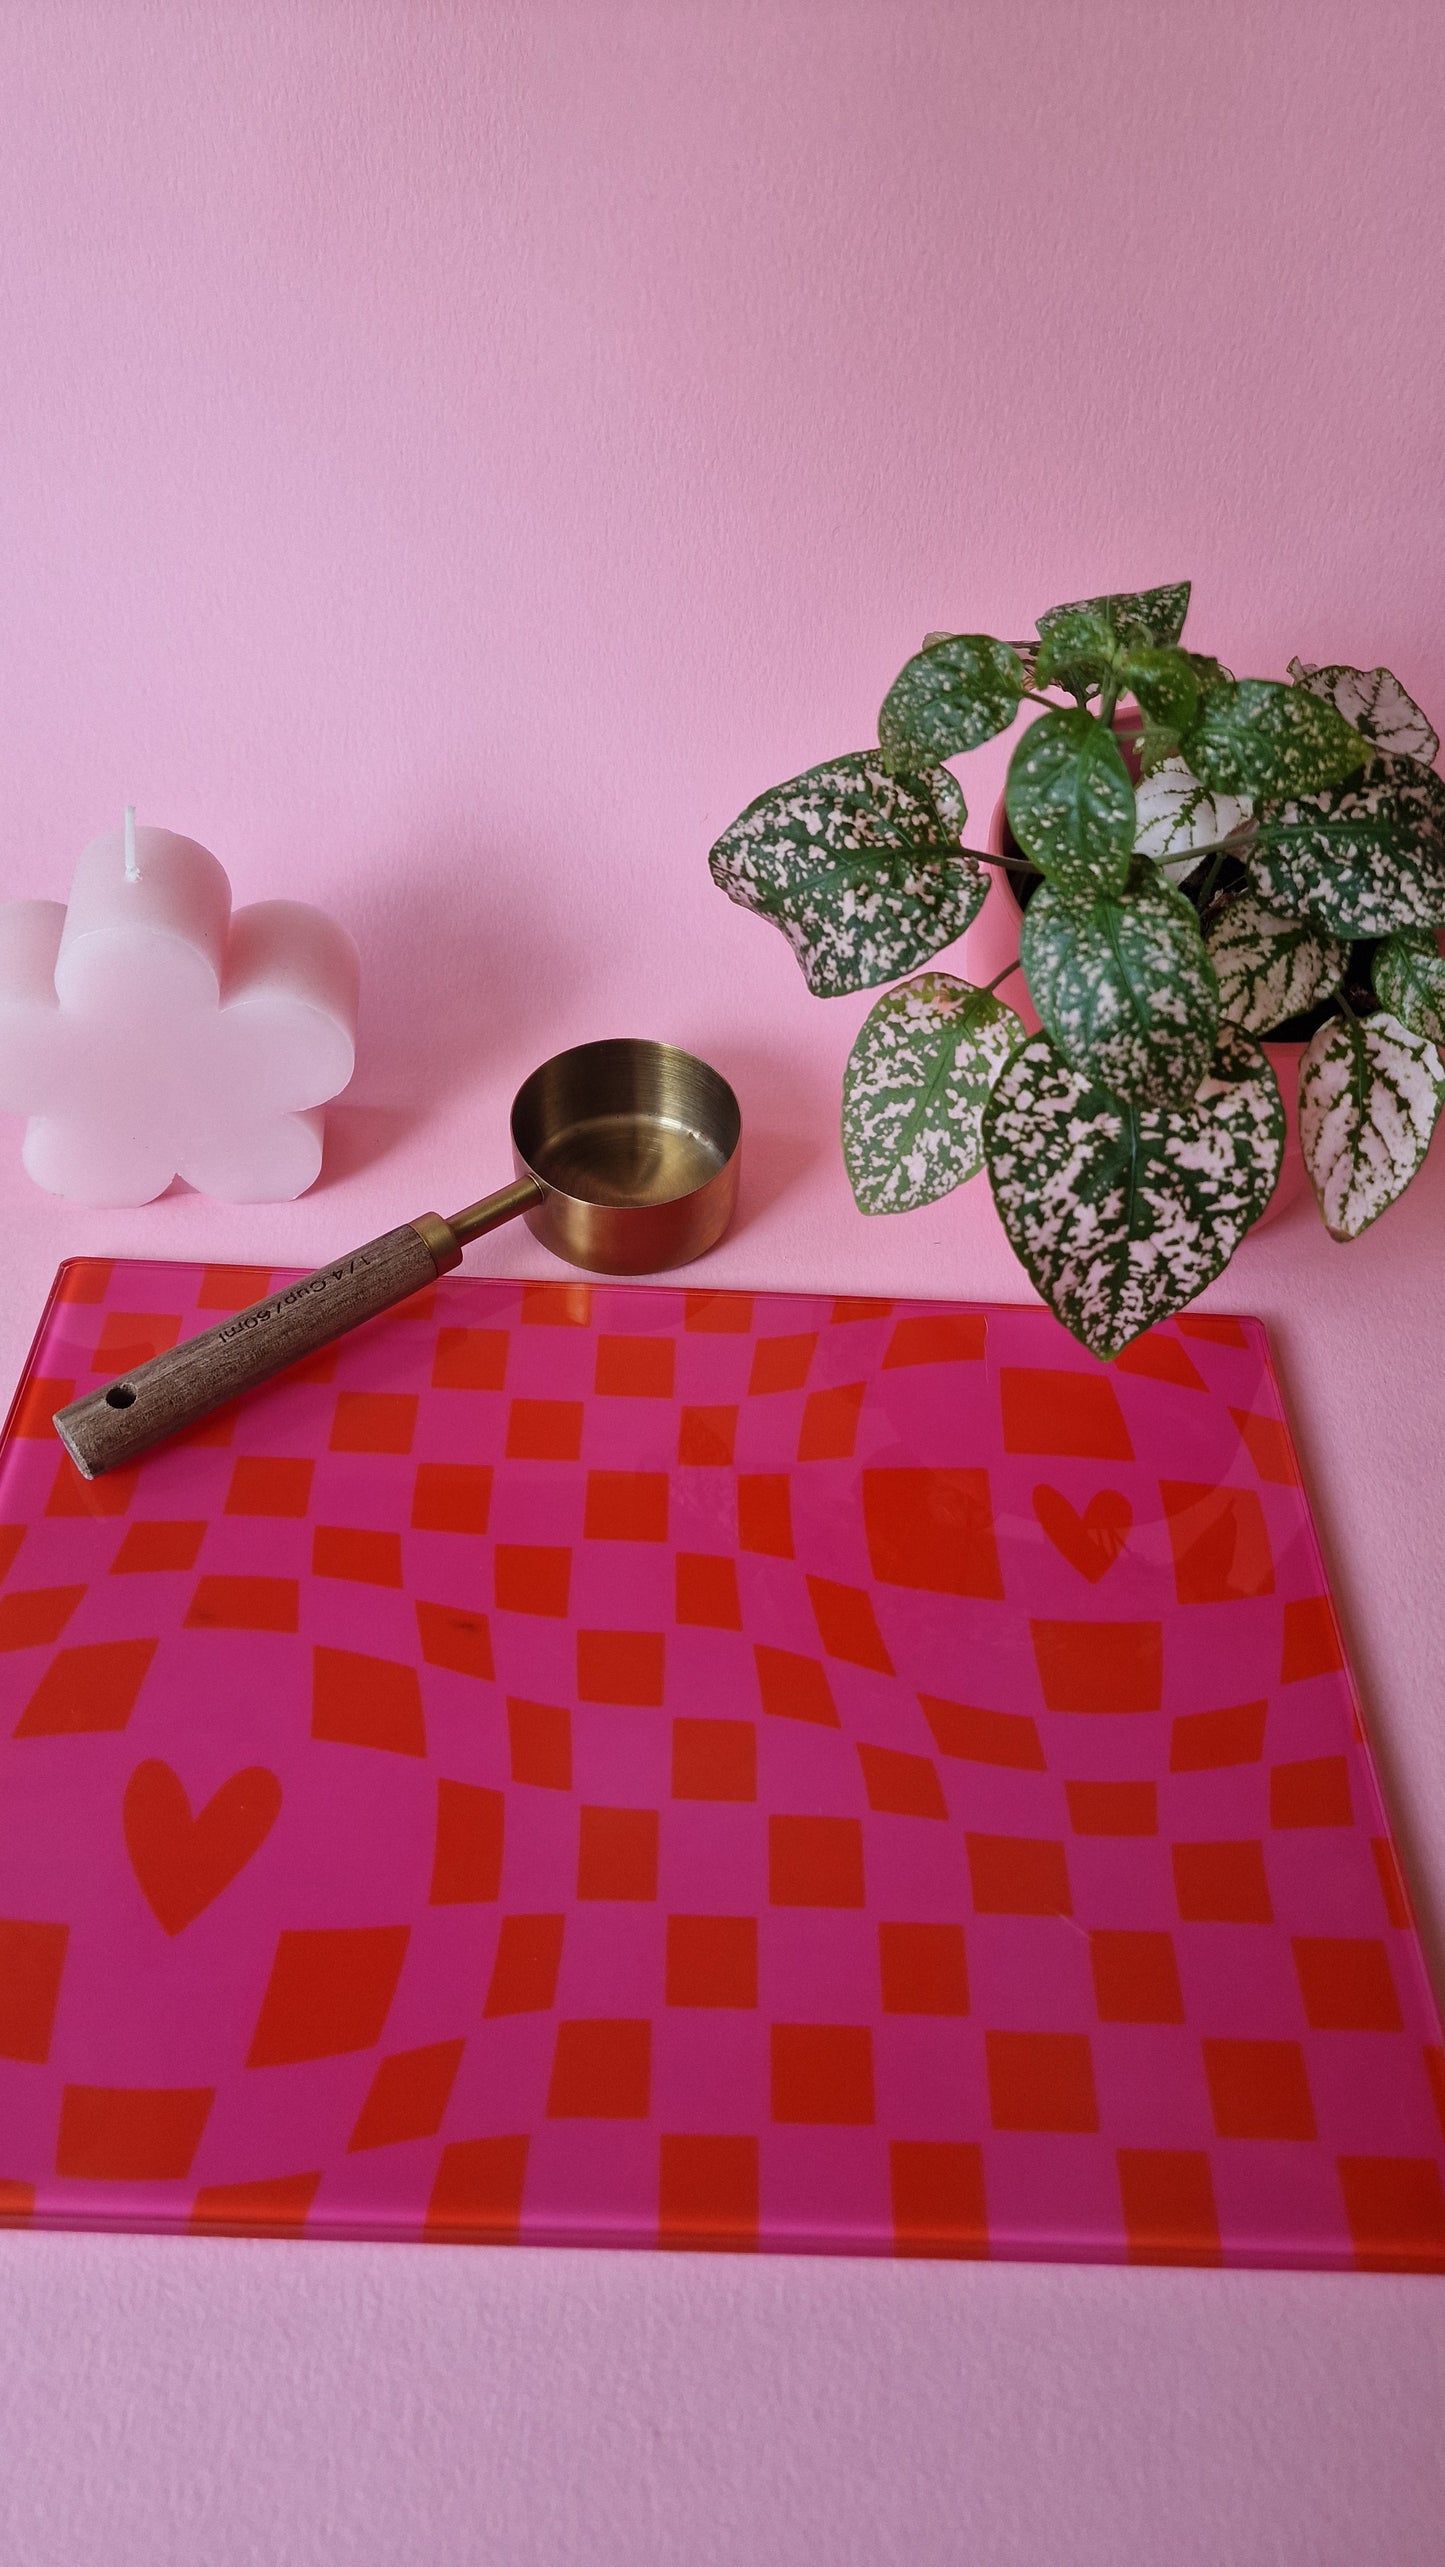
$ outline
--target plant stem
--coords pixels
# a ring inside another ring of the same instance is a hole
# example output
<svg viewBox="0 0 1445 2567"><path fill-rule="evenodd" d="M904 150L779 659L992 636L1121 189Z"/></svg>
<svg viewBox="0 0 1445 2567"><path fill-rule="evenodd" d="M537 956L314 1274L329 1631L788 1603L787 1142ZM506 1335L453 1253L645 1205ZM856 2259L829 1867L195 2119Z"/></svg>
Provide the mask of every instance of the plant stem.
<svg viewBox="0 0 1445 2567"><path fill-rule="evenodd" d="M1102 689L1095 718L1106 726L1111 725L1118 698L1119 691L1117 681L1111 678Z"/></svg>
<svg viewBox="0 0 1445 2567"><path fill-rule="evenodd" d="M986 995L991 994L1000 984L1014 973L1022 969L1021 962L1016 959L1004 967L988 984L984 985L981 994Z"/></svg>
<svg viewBox="0 0 1445 2567"><path fill-rule="evenodd" d="M1198 897L1198 908L1202 916L1212 894L1218 877L1230 851L1221 846L1214 851L1213 859Z"/></svg>

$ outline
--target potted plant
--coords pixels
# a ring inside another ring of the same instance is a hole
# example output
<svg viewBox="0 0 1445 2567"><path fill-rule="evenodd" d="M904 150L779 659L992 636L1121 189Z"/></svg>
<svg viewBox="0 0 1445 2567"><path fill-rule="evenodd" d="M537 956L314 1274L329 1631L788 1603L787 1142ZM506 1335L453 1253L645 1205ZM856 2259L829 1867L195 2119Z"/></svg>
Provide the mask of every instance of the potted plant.
<svg viewBox="0 0 1445 2567"><path fill-rule="evenodd" d="M1221 1271L1271 1199L1285 1147L1285 1106L1260 1036L1309 1033L1298 1074L1301 1147L1331 1237L1353 1240L1393 1202L1421 1167L1444 1097L1445 783L1433 772L1437 735L1390 672L1290 663L1290 683L1244 678L1181 645L1189 583L1054 607L1025 644L974 634L931 636L884 697L877 746L831 760L756 799L710 850L718 886L785 932L816 996L890 985L863 1025L844 1073L843 1149L857 1204L867 1213L901 1212L939 1198L986 1167L1007 1236L1046 1303L1084 1345L1105 1359L1186 1304ZM1025 701L1041 707L1012 752L1005 799L1009 836L1001 853L963 848L964 797L947 761L1007 729ZM983 904L991 865L1013 871L1021 903L1019 957L983 988L921 966L961 935ZM1021 970L1041 1028L1030 1035L997 989ZM1132 703L1128 758L1115 726Z"/></svg>

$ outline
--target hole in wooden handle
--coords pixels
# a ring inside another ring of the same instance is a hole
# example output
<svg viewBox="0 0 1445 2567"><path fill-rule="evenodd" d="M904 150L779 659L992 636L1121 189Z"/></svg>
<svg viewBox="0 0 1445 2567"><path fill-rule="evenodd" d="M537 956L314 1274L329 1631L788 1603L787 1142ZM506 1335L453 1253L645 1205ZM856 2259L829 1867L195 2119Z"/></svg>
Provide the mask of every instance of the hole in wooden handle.
<svg viewBox="0 0 1445 2567"><path fill-rule="evenodd" d="M106 1404L114 1409L123 1410L134 1404L137 1396L135 1389L129 1383L118 1383L111 1386L105 1394Z"/></svg>

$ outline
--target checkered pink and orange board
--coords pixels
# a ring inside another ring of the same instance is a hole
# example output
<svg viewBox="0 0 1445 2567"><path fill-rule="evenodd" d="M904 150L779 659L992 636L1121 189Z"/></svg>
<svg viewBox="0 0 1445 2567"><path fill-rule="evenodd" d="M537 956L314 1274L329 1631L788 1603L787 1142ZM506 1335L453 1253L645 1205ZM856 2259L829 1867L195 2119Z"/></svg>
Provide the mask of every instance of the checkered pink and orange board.
<svg viewBox="0 0 1445 2567"><path fill-rule="evenodd" d="M62 1271L0 1461L0 2210L37 2223L385 2237L1445 2269L1445 2054L1259 1324L1186 1316L1102 1368L1038 1310L452 1279L133 1471L85 1487L48 1427L56 1404L267 1288L257 1273L81 1262Z"/></svg>

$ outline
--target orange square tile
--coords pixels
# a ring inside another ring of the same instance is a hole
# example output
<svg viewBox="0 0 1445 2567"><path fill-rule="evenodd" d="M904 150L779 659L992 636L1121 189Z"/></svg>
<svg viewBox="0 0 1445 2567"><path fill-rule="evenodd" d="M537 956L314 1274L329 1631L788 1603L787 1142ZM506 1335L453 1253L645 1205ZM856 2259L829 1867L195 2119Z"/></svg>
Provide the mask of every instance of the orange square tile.
<svg viewBox="0 0 1445 2567"><path fill-rule="evenodd" d="M450 1605L420 1600L414 1604L423 1663L482 1680L492 1680L495 1670L487 1617Z"/></svg>
<svg viewBox="0 0 1445 2567"><path fill-rule="evenodd" d="M1016 1770L1045 1771L1046 1762L1036 1723L1030 1716L959 1704L921 1694L920 1705L940 1753L953 1758Z"/></svg>
<svg viewBox="0 0 1445 2567"><path fill-rule="evenodd" d="M648 2020L617 2019L581 2019L559 2024L546 2110L550 2118L646 2119L650 2100L651 2024Z"/></svg>
<svg viewBox="0 0 1445 2567"><path fill-rule="evenodd" d="M1178 1909L1182 1920L1193 1922L1272 1923L1273 1910L1262 1844L1256 1840L1178 1843L1171 1849Z"/></svg>
<svg viewBox="0 0 1445 2567"><path fill-rule="evenodd" d="M834 1727L841 1725L826 1673L820 1662L796 1653L756 1643L754 1652L763 1712L770 1716L787 1718Z"/></svg>
<svg viewBox="0 0 1445 2567"><path fill-rule="evenodd" d="M1329 1597L1322 1595L1285 1603L1283 1614L1283 1635L1280 1682L1285 1683L1303 1681L1343 1669L1343 1652Z"/></svg>
<svg viewBox="0 0 1445 2567"><path fill-rule="evenodd" d="M506 1442L506 1457L513 1459L575 1461L580 1458L583 1424L583 1402L535 1399L514 1399L510 1403Z"/></svg>
<svg viewBox="0 0 1445 2567"><path fill-rule="evenodd" d="M36 2187L10 2179L0 2179L0 2228L16 2228L30 2225L33 2219Z"/></svg>
<svg viewBox="0 0 1445 2567"><path fill-rule="evenodd" d="M1176 1594L1180 1605L1207 1604L1260 1597L1275 1592L1274 1568L1266 1521L1258 1495L1252 1490L1161 1480L1160 1491L1172 1551Z"/></svg>
<svg viewBox="0 0 1445 2567"><path fill-rule="evenodd" d="M554 2004L565 1933L565 1918L560 1914L531 1914L505 1916L501 1922L498 1943L483 2013L488 2018L550 2010Z"/></svg>
<svg viewBox="0 0 1445 2567"><path fill-rule="evenodd" d="M400 1454L410 1453L414 1439L419 1402L415 1394L342 1391L337 1394L329 1445L333 1451Z"/></svg>
<svg viewBox="0 0 1445 2567"><path fill-rule="evenodd" d="M0 1652L47 1646L57 1640L86 1594L85 1586L69 1586L17 1591L0 1598Z"/></svg>
<svg viewBox="0 0 1445 2567"><path fill-rule="evenodd" d="M405 1958L411 1928L403 1926L287 1931L280 1936L246 2061L247 2067L261 2067L338 2056L373 2046L380 2040Z"/></svg>
<svg viewBox="0 0 1445 2567"><path fill-rule="evenodd" d="M653 1901L657 1894L659 1819L656 1810L583 1805L579 1815L578 1898L592 1900Z"/></svg>
<svg viewBox="0 0 1445 2567"><path fill-rule="evenodd" d="M895 1305L892 1300L870 1297L848 1296L834 1298L829 1315L829 1324L834 1326L862 1324L892 1316Z"/></svg>
<svg viewBox="0 0 1445 2567"><path fill-rule="evenodd" d="M253 2182L200 2187L194 2198L187 2227L194 2233L280 2237L299 2237L304 2234L307 2218L322 2176L319 2169L297 2175L268 2178Z"/></svg>
<svg viewBox="0 0 1445 2567"><path fill-rule="evenodd" d="M879 1924L881 2002L884 2013L961 2016L969 2012L969 1991L963 1928L955 1924L923 1922L884 1922Z"/></svg>
<svg viewBox="0 0 1445 2567"><path fill-rule="evenodd" d="M936 1314L917 1314L898 1319L883 1358L882 1369L983 1360L986 1349L987 1321L983 1314L943 1312Z"/></svg>
<svg viewBox="0 0 1445 2567"><path fill-rule="evenodd" d="M1065 1783L1065 1794L1072 1830L1081 1835L1128 1836L1157 1834L1157 1788L1151 1780L1110 1782L1081 1780Z"/></svg>
<svg viewBox="0 0 1445 2567"><path fill-rule="evenodd" d="M1170 1771L1177 1773L1220 1769L1258 1761L1262 1757L1268 1705L1262 1701L1175 1717L1171 1727Z"/></svg>
<svg viewBox="0 0 1445 2567"><path fill-rule="evenodd" d="M58 2002L70 1930L67 1924L0 1918L0 2058L31 2064L44 2064L49 2058L54 2019Z"/></svg>
<svg viewBox="0 0 1445 2567"><path fill-rule="evenodd" d="M787 1473L740 1474L737 1480L738 1541L741 1550L782 1558L794 1557L790 1499L790 1482Z"/></svg>
<svg viewBox="0 0 1445 2567"><path fill-rule="evenodd" d="M666 1542L669 1524L669 1480L663 1472L591 1470L587 1474L583 1529L587 1539L647 1542Z"/></svg>
<svg viewBox="0 0 1445 2567"><path fill-rule="evenodd" d="M678 1717L672 1723L672 1796L681 1799L753 1802L757 1795L756 1731L752 1723L725 1719Z"/></svg>
<svg viewBox="0 0 1445 2567"><path fill-rule="evenodd" d="M1341 2157L1337 2163L1358 2268L1369 2272L1445 2272L1445 2193L1438 2164L1431 2158L1379 2157Z"/></svg>
<svg viewBox="0 0 1445 2567"><path fill-rule="evenodd" d="M93 1306L103 1303L110 1288L114 1270L114 1261L80 1257L64 1262L60 1270L61 1279L58 1298L65 1303Z"/></svg>
<svg viewBox="0 0 1445 2567"><path fill-rule="evenodd" d="M829 1656L890 1676L896 1671L882 1636L871 1597L866 1590L809 1575L807 1585L823 1648Z"/></svg>
<svg viewBox="0 0 1445 2567"><path fill-rule="evenodd" d="M1097 2011L1101 2021L1132 2023L1182 2023L1186 2016L1173 1941L1168 1933L1112 1929L1091 1931L1089 1941Z"/></svg>
<svg viewBox="0 0 1445 2567"><path fill-rule="evenodd" d="M771 2112L773 2121L786 2124L857 2126L871 2125L875 2118L872 2040L868 2027L849 2024L775 2023L771 2031Z"/></svg>
<svg viewBox="0 0 1445 2567"><path fill-rule="evenodd" d="M735 1561L731 1556L679 1552L675 1561L676 1617L680 1625L741 1631L743 1621Z"/></svg>
<svg viewBox="0 0 1445 2567"><path fill-rule="evenodd" d="M729 1291L690 1291L685 1294L685 1326L688 1330L709 1333L748 1334L753 1323L753 1296Z"/></svg>
<svg viewBox="0 0 1445 2567"><path fill-rule="evenodd" d="M185 1628L270 1631L276 1633L295 1633L299 1628L299 1581L285 1578L208 1575L200 1578L184 1619Z"/></svg>
<svg viewBox="0 0 1445 2567"><path fill-rule="evenodd" d="M181 1333L181 1315L111 1311L105 1317L96 1347L92 1369L108 1373L125 1373L175 1345Z"/></svg>
<svg viewBox="0 0 1445 2567"><path fill-rule="evenodd" d="M992 2123L995 2129L1065 2133L1093 2133L1100 2127L1089 2038L1078 2033L990 2031L984 2036Z"/></svg>
<svg viewBox="0 0 1445 2567"><path fill-rule="evenodd" d="M158 1646L155 1638L98 1643L62 1649L51 1662L27 1704L14 1731L15 1737L120 1731L126 1727Z"/></svg>
<svg viewBox="0 0 1445 2567"><path fill-rule="evenodd" d="M679 1414L678 1460L680 1465L699 1467L731 1466L733 1459L738 1413L736 1406L684 1405Z"/></svg>
<svg viewBox="0 0 1445 2567"><path fill-rule="evenodd" d="M785 1392L802 1388L806 1381L817 1342L816 1333L765 1337L758 1339L754 1346L748 1390L750 1394L767 1394Z"/></svg>
<svg viewBox="0 0 1445 2567"><path fill-rule="evenodd" d="M1215 2267L1223 2261L1210 2163L1207 2151L1122 2149L1117 2152L1120 2192L1131 2263Z"/></svg>
<svg viewBox="0 0 1445 2567"><path fill-rule="evenodd" d="M1302 2047L1290 2041L1205 2038L1201 2047L1216 2133L1220 2138L1255 2140L1315 2140L1317 2133Z"/></svg>
<svg viewBox="0 0 1445 2567"><path fill-rule="evenodd" d="M423 1462L417 1466L411 1514L412 1527L417 1530L453 1532L474 1536L485 1535L488 1526L493 1475L489 1465Z"/></svg>
<svg viewBox="0 0 1445 2567"><path fill-rule="evenodd" d="M520 1314L521 1324L587 1328L590 1324L592 1311L592 1287L580 1281L564 1282L523 1283Z"/></svg>
<svg viewBox="0 0 1445 2567"><path fill-rule="evenodd" d="M861 1824L854 1818L809 1815L773 1815L768 1822L769 1864L769 1897L772 1904L821 1907L862 1907L864 1903L864 1862Z"/></svg>
<svg viewBox="0 0 1445 2567"><path fill-rule="evenodd" d="M890 2177L895 2251L899 2256L982 2259L989 2253L982 2151L975 2143L895 2141L890 2145Z"/></svg>
<svg viewBox="0 0 1445 2567"><path fill-rule="evenodd" d="M754 1917L677 1914L668 1916L666 1951L666 2001L669 2006L749 2009L757 2006L757 1921Z"/></svg>
<svg viewBox="0 0 1445 2567"><path fill-rule="evenodd" d="M224 1510L228 1515L304 1518L308 1512L315 1466L313 1460L297 1457L270 1457L242 1455L234 1462Z"/></svg>
<svg viewBox="0 0 1445 2567"><path fill-rule="evenodd" d="M317 1525L313 1535L312 1571L315 1576L400 1588L403 1583L400 1535L391 1531Z"/></svg>
<svg viewBox="0 0 1445 2567"><path fill-rule="evenodd" d="M494 1555L495 1602L500 1609L547 1618L565 1618L568 1607L572 1556L570 1547L525 1545L498 1543Z"/></svg>
<svg viewBox="0 0 1445 2567"><path fill-rule="evenodd" d="M859 1743L857 1749L870 1808L877 1812L944 1821L949 1813L937 1771L929 1758L867 1743Z"/></svg>
<svg viewBox="0 0 1445 2567"><path fill-rule="evenodd" d="M581 1701L656 1708L664 1702L665 1672L664 1635L645 1632L578 1630L577 1637L577 1681Z"/></svg>
<svg viewBox="0 0 1445 2567"><path fill-rule="evenodd" d="M527 2135L509 2135L452 2143L443 2149L429 2203L424 2234L429 2241L503 2244L515 2242L519 2233L529 2145Z"/></svg>
<svg viewBox="0 0 1445 2567"><path fill-rule="evenodd" d="M1387 1838L1371 1839L1371 1847L1388 1922L1397 1930L1408 1930L1413 1924L1411 1905L1404 1879L1393 1845Z"/></svg>
<svg viewBox="0 0 1445 2567"><path fill-rule="evenodd" d="M443 1778L437 1784L437 1813L429 1904L444 1905L489 1903L499 1895L505 1831L505 1801L501 1791Z"/></svg>
<svg viewBox="0 0 1445 2567"><path fill-rule="evenodd" d="M512 1781L538 1787L570 1791L572 1784L572 1754L570 1712L565 1708L518 1698L509 1698L507 1706Z"/></svg>
<svg viewBox="0 0 1445 2567"><path fill-rule="evenodd" d="M1385 1944L1371 1938L1295 1937L1291 1945L1307 2022L1313 2030L1375 2031L1394 2032L1402 2029L1402 2016Z"/></svg>
<svg viewBox="0 0 1445 2567"><path fill-rule="evenodd" d="M1204 1379L1178 1339L1161 1326L1137 1339L1114 1358L1114 1368L1117 1372L1170 1383L1175 1386L1200 1391L1208 1389Z"/></svg>
<svg viewBox="0 0 1445 2567"><path fill-rule="evenodd" d="M425 1723L418 1676L412 1666L355 1652L319 1647L313 1651L313 1703L311 1735L318 1740L421 1757L426 1753Z"/></svg>
<svg viewBox="0 0 1445 2567"><path fill-rule="evenodd" d="M599 1396L670 1398L674 1393L675 1345L670 1336L600 1334L596 1346L595 1392Z"/></svg>
<svg viewBox="0 0 1445 2567"><path fill-rule="evenodd" d="M188 2175L214 2100L215 2089L110 2088L66 2084L62 2093L55 2170L61 2179L106 2182L178 2181Z"/></svg>
<svg viewBox="0 0 1445 2567"><path fill-rule="evenodd" d="M1271 1484L1298 1485L1300 1473L1288 1431L1282 1420L1232 1407L1229 1412L1261 1480Z"/></svg>
<svg viewBox="0 0 1445 2567"><path fill-rule="evenodd" d="M1050 1711L1089 1714L1151 1713L1161 1707L1163 1679L1162 1625L1147 1621L1111 1622L1032 1620L1030 1630L1046 1706Z"/></svg>
<svg viewBox="0 0 1445 2567"><path fill-rule="evenodd" d="M457 2039L395 2053L380 2062L348 2141L348 2153L433 2137L440 2128L465 2045Z"/></svg>
<svg viewBox="0 0 1445 2567"><path fill-rule="evenodd" d="M1272 1826L1280 1829L1351 1826L1353 1815L1347 1758L1341 1755L1302 1760L1273 1767L1270 1777L1270 1818Z"/></svg>
<svg viewBox="0 0 1445 2567"><path fill-rule="evenodd" d="M197 1298L197 1306L201 1309L232 1312L245 1308L269 1296L272 1269L250 1266L213 1266L205 1268Z"/></svg>
<svg viewBox="0 0 1445 2567"><path fill-rule="evenodd" d="M67 1454L61 1457L45 1506L46 1517L114 1517L127 1512L139 1481L139 1465L118 1468L93 1481L84 1480Z"/></svg>
<svg viewBox="0 0 1445 2567"><path fill-rule="evenodd" d="M508 1332L451 1326L439 1329L431 1378L433 1387L442 1390L493 1391L504 1387L509 1343Z"/></svg>
<svg viewBox="0 0 1445 2567"><path fill-rule="evenodd" d="M195 1565L207 1528L206 1522L140 1521L128 1528L112 1564L112 1574L188 1571Z"/></svg>
<svg viewBox="0 0 1445 2567"><path fill-rule="evenodd" d="M662 2134L659 2145L659 2243L663 2248L749 2251L758 2242L759 2148L756 2137L740 2134L688 2134Z"/></svg>
<svg viewBox="0 0 1445 2567"><path fill-rule="evenodd" d="M1072 1901L1065 1847L1060 1841L969 1832L965 1839L975 1911L982 1914L1041 1915L1072 1915Z"/></svg>
<svg viewBox="0 0 1445 2567"><path fill-rule="evenodd" d="M23 1385L17 1395L9 1428L12 1437L51 1442L54 1438L53 1415L60 1409L70 1404L75 1394L75 1382L69 1379L36 1376Z"/></svg>
<svg viewBox="0 0 1445 2567"><path fill-rule="evenodd" d="M1249 1351L1250 1339L1239 1320L1231 1317L1190 1313L1179 1315L1174 1323L1180 1332L1199 1340L1245 1351Z"/></svg>
<svg viewBox="0 0 1445 2567"><path fill-rule="evenodd" d="M861 1382L814 1391L806 1398L799 1434L798 1460L803 1463L852 1457L867 1385Z"/></svg>
<svg viewBox="0 0 1445 2567"><path fill-rule="evenodd" d="M1104 1370L1001 1367L999 1385L1005 1451L1015 1454L1067 1456L1132 1461L1135 1453L1117 1394Z"/></svg>
<svg viewBox="0 0 1445 2567"><path fill-rule="evenodd" d="M861 1477L865 1529L871 1566L878 1580L917 1591L1002 1600L1004 1589L993 1524L987 1471L970 1468L864 1468Z"/></svg>

